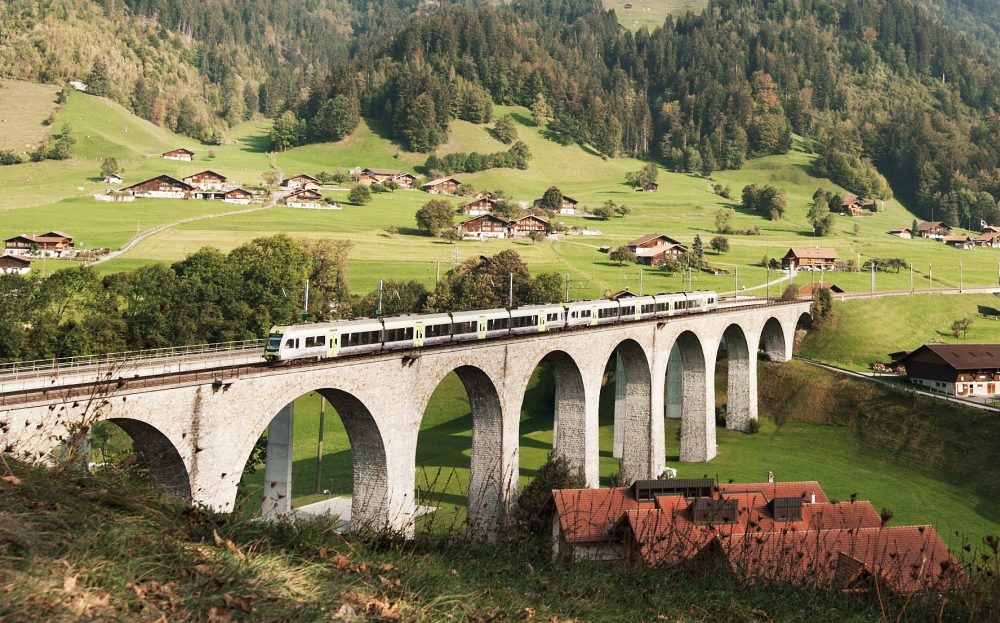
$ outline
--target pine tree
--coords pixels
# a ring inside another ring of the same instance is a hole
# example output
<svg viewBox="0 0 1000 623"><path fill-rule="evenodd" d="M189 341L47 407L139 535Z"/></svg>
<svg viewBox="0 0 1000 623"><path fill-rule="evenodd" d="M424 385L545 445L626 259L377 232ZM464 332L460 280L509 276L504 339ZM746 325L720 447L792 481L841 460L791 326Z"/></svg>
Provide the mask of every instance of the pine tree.
<svg viewBox="0 0 1000 623"><path fill-rule="evenodd" d="M531 108L533 120L536 126L541 126L550 113L546 99L543 93L538 92L533 103Z"/></svg>
<svg viewBox="0 0 1000 623"><path fill-rule="evenodd" d="M109 88L107 71L107 67L102 59L98 58L94 62L90 71L85 80L88 93L93 95L104 96L109 94Z"/></svg>
<svg viewBox="0 0 1000 623"><path fill-rule="evenodd" d="M700 259L704 257L704 248L702 240L697 233L693 242L692 249L696 257Z"/></svg>

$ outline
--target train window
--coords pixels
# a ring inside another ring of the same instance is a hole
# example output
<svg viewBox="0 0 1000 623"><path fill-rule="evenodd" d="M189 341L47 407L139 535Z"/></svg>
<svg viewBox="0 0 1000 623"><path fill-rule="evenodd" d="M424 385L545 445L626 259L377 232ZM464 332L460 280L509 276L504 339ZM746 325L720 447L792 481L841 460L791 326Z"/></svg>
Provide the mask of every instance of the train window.
<svg viewBox="0 0 1000 623"><path fill-rule="evenodd" d="M489 319L487 322L487 331L503 330L508 328L509 318L500 318L498 319Z"/></svg>
<svg viewBox="0 0 1000 623"><path fill-rule="evenodd" d="M561 316L557 313L550 313L552 314L547 314L547 321L550 322L555 322L559 320L559 316Z"/></svg>
<svg viewBox="0 0 1000 623"><path fill-rule="evenodd" d="M295 340L290 338L291 339L286 340L284 347L287 348L292 349L290 348L295 348Z"/></svg>
<svg viewBox="0 0 1000 623"><path fill-rule="evenodd" d="M621 310L622 315L633 315L635 312L635 307L633 306L629 306L627 307L623 307Z"/></svg>
<svg viewBox="0 0 1000 623"><path fill-rule="evenodd" d="M641 313L645 314L649 313L653 313L655 310L655 305L651 304L646 304L641 306Z"/></svg>
<svg viewBox="0 0 1000 623"><path fill-rule="evenodd" d="M604 318L613 317L618 315L618 308L603 308L598 311L598 318Z"/></svg>
<svg viewBox="0 0 1000 623"><path fill-rule="evenodd" d="M425 337L439 337L448 335L449 329L449 325L445 324L439 324L437 325L429 325L425 327Z"/></svg>
<svg viewBox="0 0 1000 623"><path fill-rule="evenodd" d="M476 322L457 322L453 324L453 334L462 334L475 333L477 330Z"/></svg>
<svg viewBox="0 0 1000 623"><path fill-rule="evenodd" d="M317 347L325 346L325 336L310 336L305 338L305 348Z"/></svg>
<svg viewBox="0 0 1000 623"><path fill-rule="evenodd" d="M414 328L410 327L405 328L400 328L388 330L386 332L385 342L401 342L411 340L413 339Z"/></svg>

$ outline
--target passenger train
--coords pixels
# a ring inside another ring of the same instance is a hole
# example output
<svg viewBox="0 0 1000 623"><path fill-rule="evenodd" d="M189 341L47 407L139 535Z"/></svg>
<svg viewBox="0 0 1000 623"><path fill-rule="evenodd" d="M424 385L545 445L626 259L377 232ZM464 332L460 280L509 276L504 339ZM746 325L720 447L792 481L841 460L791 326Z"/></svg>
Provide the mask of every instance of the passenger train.
<svg viewBox="0 0 1000 623"><path fill-rule="evenodd" d="M717 308L717 294L712 291L692 292L631 297L615 300L597 300L495 309L428 314L413 314L377 319L362 319L317 323L304 323L273 327L270 331L263 357L274 364L301 359L337 358L358 354L417 348L439 344L494 339L515 335L544 333L581 327L670 317L683 314L706 312Z"/></svg>

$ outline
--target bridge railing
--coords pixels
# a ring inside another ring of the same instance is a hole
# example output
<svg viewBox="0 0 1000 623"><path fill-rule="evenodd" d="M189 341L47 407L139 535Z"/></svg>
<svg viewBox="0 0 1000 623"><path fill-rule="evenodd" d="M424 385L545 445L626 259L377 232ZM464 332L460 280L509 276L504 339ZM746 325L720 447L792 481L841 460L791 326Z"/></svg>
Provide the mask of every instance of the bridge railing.
<svg viewBox="0 0 1000 623"><path fill-rule="evenodd" d="M95 366L126 365L131 363L205 354L263 349L266 339L249 340L159 348L136 351L127 351L97 355L91 355L5 363L0 363L0 376L16 378L44 372L70 372L76 369Z"/></svg>

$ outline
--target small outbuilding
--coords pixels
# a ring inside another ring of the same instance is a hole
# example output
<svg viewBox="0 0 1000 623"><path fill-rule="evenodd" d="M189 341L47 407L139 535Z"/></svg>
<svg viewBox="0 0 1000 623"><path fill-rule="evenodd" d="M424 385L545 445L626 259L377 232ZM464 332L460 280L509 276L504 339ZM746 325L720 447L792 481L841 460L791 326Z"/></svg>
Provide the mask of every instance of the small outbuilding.
<svg viewBox="0 0 1000 623"><path fill-rule="evenodd" d="M458 191L460 185L460 181L452 177L445 177L429 181L421 186L421 189L431 194L436 194L455 195Z"/></svg>
<svg viewBox="0 0 1000 623"><path fill-rule="evenodd" d="M14 274L23 275L30 272L31 260L15 255L2 255L0 258L0 274Z"/></svg>
<svg viewBox="0 0 1000 623"><path fill-rule="evenodd" d="M834 270L838 256L836 251L831 248L825 248L817 247L815 248L791 248L782 259L782 265L784 269L799 270Z"/></svg>
<svg viewBox="0 0 1000 623"><path fill-rule="evenodd" d="M899 227L888 230L888 234L904 239L912 239L913 235L911 228L907 227Z"/></svg>
<svg viewBox="0 0 1000 623"><path fill-rule="evenodd" d="M165 159L180 161L192 161L195 155L194 151L184 148L180 148L172 150L163 153L162 156Z"/></svg>

